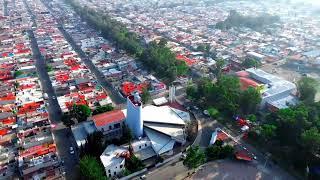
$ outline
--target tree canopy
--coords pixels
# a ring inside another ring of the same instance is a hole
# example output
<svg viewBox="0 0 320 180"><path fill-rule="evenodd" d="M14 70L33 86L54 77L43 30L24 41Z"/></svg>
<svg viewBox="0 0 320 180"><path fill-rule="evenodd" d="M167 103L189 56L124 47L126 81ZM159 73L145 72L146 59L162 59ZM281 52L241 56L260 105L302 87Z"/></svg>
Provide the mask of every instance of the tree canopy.
<svg viewBox="0 0 320 180"><path fill-rule="evenodd" d="M111 105L106 105L102 106L98 106L92 113L92 115L100 114L101 113L108 112L114 110L114 107Z"/></svg>
<svg viewBox="0 0 320 180"><path fill-rule="evenodd" d="M80 151L80 157L82 157L86 155L92 156L97 158L98 160L105 148L105 145L103 141L103 133L99 131L92 133L87 136L85 144L82 146L81 147L79 153Z"/></svg>
<svg viewBox="0 0 320 180"><path fill-rule="evenodd" d="M205 109L212 108L216 108L220 112L226 113L230 115L234 115L240 113L244 115L254 114L260 104L261 100L261 95L259 91L255 88L251 87L245 90L240 90L240 82L238 77L230 75L221 75L218 79L216 83L207 78L203 78L199 80L196 84L189 84L186 90L187 98L201 105Z"/></svg>
<svg viewBox="0 0 320 180"><path fill-rule="evenodd" d="M316 93L317 93L317 86L319 86L319 84L315 79L308 77L302 77L298 82L297 84L300 97L300 100L304 102L305 103L309 104L314 102Z"/></svg>
<svg viewBox="0 0 320 180"><path fill-rule="evenodd" d="M227 158L229 156L233 155L234 149L231 145L227 145L223 146L223 143L221 141L217 140L215 144L211 145L207 148L206 149L205 153L208 160L214 160Z"/></svg>
<svg viewBox="0 0 320 180"><path fill-rule="evenodd" d="M244 115L253 114L255 114L257 109L260 104L262 100L260 92L256 89L252 87L249 87L249 88L241 92L240 97L239 105L241 110Z"/></svg>
<svg viewBox="0 0 320 180"><path fill-rule="evenodd" d="M95 158L91 156L85 156L81 158L79 163L81 176L88 180L107 180L107 178L105 175L104 169L103 168Z"/></svg>
<svg viewBox="0 0 320 180"><path fill-rule="evenodd" d="M142 161L133 154L132 154L130 158L128 159L126 159L125 164L126 169L127 169L131 172L135 172L143 169L145 166Z"/></svg>
<svg viewBox="0 0 320 180"><path fill-rule="evenodd" d="M198 147L200 146L195 146L197 147L191 147L187 150L187 154L185 160L184 159L183 164L189 168L196 168L201 165L205 162L205 155L203 151Z"/></svg>
<svg viewBox="0 0 320 180"><path fill-rule="evenodd" d="M320 160L319 155L320 151L320 102L316 103L306 104L300 104L294 107L290 107L286 109L281 109L266 116L265 121L257 130L257 136L256 140L270 152L293 166L297 170L300 172L304 172L307 165L312 166L320 166ZM249 133L250 135L254 135L254 133Z"/></svg>
<svg viewBox="0 0 320 180"><path fill-rule="evenodd" d="M236 11L235 10L231 10L226 20L222 21L217 23L215 27L219 29L226 30L228 30L234 27L245 27L250 28L254 30L261 30L265 27L269 25L271 25L280 21L280 20L279 16L273 16L268 14L264 14L259 16L245 16L240 14Z"/></svg>
<svg viewBox="0 0 320 180"><path fill-rule="evenodd" d="M261 66L261 62L257 60L251 58L247 58L242 62L241 66L245 68L249 68L256 67L256 68Z"/></svg>
<svg viewBox="0 0 320 180"><path fill-rule="evenodd" d="M72 108L69 112L69 113L71 117L72 118L76 119L78 122L82 122L87 120L87 118L91 115L91 111L89 107L86 105L78 105L74 104Z"/></svg>

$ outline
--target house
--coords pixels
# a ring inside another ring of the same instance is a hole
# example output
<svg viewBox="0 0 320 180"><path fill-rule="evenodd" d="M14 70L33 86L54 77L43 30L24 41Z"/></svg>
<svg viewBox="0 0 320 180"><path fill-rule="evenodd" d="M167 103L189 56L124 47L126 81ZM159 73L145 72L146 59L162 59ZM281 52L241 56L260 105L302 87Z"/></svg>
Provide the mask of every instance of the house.
<svg viewBox="0 0 320 180"><path fill-rule="evenodd" d="M131 156L128 149L124 147L121 147L113 145L109 145L104 151L100 157L100 159L105 169L105 171L108 177L112 177L117 175L121 173L125 168L125 159Z"/></svg>
<svg viewBox="0 0 320 180"><path fill-rule="evenodd" d="M107 112L92 116L90 118L94 123L98 131L100 131L109 138L115 138L121 136L122 132L122 126L125 119L125 115L124 115L123 111L119 110L115 110L113 111Z"/></svg>

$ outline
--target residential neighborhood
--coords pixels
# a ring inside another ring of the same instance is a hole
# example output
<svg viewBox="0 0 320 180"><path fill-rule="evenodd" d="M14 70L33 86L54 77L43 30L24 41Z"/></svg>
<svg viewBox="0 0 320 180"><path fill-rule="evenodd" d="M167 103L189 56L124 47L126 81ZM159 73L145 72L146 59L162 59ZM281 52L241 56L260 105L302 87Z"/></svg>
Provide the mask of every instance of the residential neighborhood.
<svg viewBox="0 0 320 180"><path fill-rule="evenodd" d="M312 1L288 0L255 1L247 0L199 0L104 0L0 0L0 179L24 179L28 180L49 179L53 180L68 179L102 179L160 179L318 179L320 175L320 109L320 7Z"/></svg>

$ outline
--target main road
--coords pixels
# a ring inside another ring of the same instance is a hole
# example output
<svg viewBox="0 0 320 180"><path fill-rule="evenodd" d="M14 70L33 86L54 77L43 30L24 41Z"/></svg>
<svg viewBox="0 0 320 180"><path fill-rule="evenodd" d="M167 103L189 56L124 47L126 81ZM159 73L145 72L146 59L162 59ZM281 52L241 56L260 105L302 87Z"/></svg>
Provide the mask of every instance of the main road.
<svg viewBox="0 0 320 180"><path fill-rule="evenodd" d="M59 156L63 161L67 179L75 179L77 176L76 169L75 169L78 162L78 158L77 154L69 154L69 147L76 147L76 143L73 137L70 129L65 127L61 122L61 117L62 113L60 107L56 98L54 89L53 88L47 72L46 67L45 61L43 57L40 53L37 41L32 30L28 30L28 34L30 38L33 55L33 57L36 61L36 66L37 72L39 76L40 81L43 92L48 94L48 98L47 103L49 104L47 108L49 113L49 117L50 123L56 125L52 132L54 140L57 146L57 151Z"/></svg>
<svg viewBox="0 0 320 180"><path fill-rule="evenodd" d="M55 18L58 24L58 28L68 42L79 56L84 63L95 76L99 84L106 90L112 101L115 105L119 106L123 106L125 103L125 98L121 96L119 92L115 89L114 88L110 82L106 81L105 77L92 62L89 58L83 51L75 42L74 40L68 32L64 29L63 25L60 20ZM48 9L54 18L54 16L53 12L51 5L46 1L42 0L42 2Z"/></svg>

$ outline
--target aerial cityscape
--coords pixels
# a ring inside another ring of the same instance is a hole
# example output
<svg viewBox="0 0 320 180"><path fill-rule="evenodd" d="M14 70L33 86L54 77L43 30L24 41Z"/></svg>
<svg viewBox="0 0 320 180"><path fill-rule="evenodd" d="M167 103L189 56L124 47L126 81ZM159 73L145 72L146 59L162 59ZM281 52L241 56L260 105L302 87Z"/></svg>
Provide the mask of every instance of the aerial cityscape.
<svg viewBox="0 0 320 180"><path fill-rule="evenodd" d="M106 180L111 179L132 180L189 180L194 179L237 180L271 180L320 179L320 2L314 0L102 0L0 0L0 180L14 179L37 180L43 179L54 180Z"/></svg>

